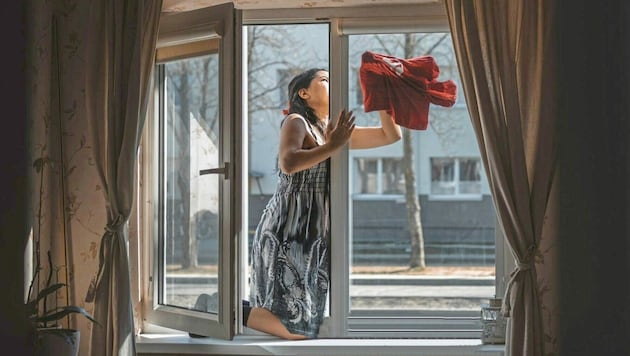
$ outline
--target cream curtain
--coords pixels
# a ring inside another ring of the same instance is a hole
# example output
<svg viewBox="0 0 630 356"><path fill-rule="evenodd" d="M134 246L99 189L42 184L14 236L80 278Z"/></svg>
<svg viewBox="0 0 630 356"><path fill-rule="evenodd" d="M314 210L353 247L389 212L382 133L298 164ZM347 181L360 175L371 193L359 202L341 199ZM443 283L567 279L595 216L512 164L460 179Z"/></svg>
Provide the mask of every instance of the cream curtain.
<svg viewBox="0 0 630 356"><path fill-rule="evenodd" d="M506 355L542 355L544 342L540 301L538 291L535 263L554 173L556 130L556 110L554 86L547 80L553 73L554 60L552 38L550 27L554 0L444 0L462 81L462 85L491 189L497 213L511 251L517 264L506 287L503 312L509 316Z"/></svg>
<svg viewBox="0 0 630 356"><path fill-rule="evenodd" d="M94 161L100 176L108 210L107 224L100 244L99 267L94 292L94 317L101 324L93 326L90 345L91 355L135 355L134 326L133 318L126 227L133 203L134 189L134 172L138 146L146 112L162 1L158 0L92 0L91 5L86 50L86 71L85 98L87 115L93 142Z"/></svg>

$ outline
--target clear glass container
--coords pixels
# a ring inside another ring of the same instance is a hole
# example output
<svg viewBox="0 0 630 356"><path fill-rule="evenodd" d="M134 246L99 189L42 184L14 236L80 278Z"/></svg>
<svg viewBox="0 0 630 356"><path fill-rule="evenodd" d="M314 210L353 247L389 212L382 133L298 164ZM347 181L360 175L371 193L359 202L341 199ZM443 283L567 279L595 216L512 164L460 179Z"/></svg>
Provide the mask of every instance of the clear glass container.
<svg viewBox="0 0 630 356"><path fill-rule="evenodd" d="M501 311L502 300L499 298L491 298L489 302L481 305L481 315L482 331L481 340L483 344L505 344L506 324L506 320Z"/></svg>

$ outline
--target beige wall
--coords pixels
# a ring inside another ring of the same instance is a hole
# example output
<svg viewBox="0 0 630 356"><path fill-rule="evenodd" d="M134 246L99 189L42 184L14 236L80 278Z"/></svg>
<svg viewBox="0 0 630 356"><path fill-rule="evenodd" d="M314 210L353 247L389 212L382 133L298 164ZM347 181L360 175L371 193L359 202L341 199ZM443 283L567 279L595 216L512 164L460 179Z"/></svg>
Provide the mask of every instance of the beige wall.
<svg viewBox="0 0 630 356"><path fill-rule="evenodd" d="M92 161L92 146L85 113L83 93L85 64L82 49L89 2L74 0L67 1L56 0L30 2L28 28L31 34L27 50L27 73L30 77L27 90L32 93L28 105L31 111L29 117L33 132L31 147L33 159L48 158L52 164L45 165L41 197L42 203L40 255L42 266L40 285L49 271L45 252L51 250L53 270L53 280L69 284L67 296L64 290L56 295L58 305L78 305L91 312L93 305L85 300L88 288L98 269L98 251L100 239L106 222L106 209L99 178ZM69 321L69 327L78 328L81 332L80 355L88 354L91 324L85 318L74 316ZM32 192L32 210L29 215L33 222L35 240L38 234L37 219L40 195L40 177L33 169ZM64 318L64 325L68 326L68 320ZM55 28L52 19L57 19Z"/></svg>

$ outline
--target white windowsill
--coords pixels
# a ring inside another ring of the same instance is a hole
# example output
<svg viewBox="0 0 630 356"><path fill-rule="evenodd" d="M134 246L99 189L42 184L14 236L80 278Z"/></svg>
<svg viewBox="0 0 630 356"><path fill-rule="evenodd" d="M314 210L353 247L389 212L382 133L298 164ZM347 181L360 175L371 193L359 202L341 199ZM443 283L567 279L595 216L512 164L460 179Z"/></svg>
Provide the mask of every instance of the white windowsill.
<svg viewBox="0 0 630 356"><path fill-rule="evenodd" d="M288 341L266 336L237 336L231 341L209 338L191 338L186 334L142 334L136 338L136 347L138 355L147 354L175 354L179 355L192 354L215 355L334 355L352 356L395 355L434 356L504 356L504 345L482 345L480 340L470 339L322 339L298 341Z"/></svg>

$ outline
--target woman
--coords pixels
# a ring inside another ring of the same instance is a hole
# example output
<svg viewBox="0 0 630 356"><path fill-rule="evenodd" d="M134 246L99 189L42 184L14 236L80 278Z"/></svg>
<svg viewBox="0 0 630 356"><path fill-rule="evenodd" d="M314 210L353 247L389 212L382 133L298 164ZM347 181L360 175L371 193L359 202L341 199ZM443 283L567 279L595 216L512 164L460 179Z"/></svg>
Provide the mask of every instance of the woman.
<svg viewBox="0 0 630 356"><path fill-rule="evenodd" d="M330 242L329 209L329 158L349 141L350 148L371 148L393 143L401 138L400 128L385 111L380 112L381 127L355 127L353 112L341 111L334 125L329 121L329 78L327 70L314 68L297 75L288 85L289 103L288 115L282 120L278 161L280 170L277 190L265 208L255 233L251 255L250 306L244 306L244 325L257 330L287 339L316 338L324 315L329 283L329 254L328 247Z"/></svg>

